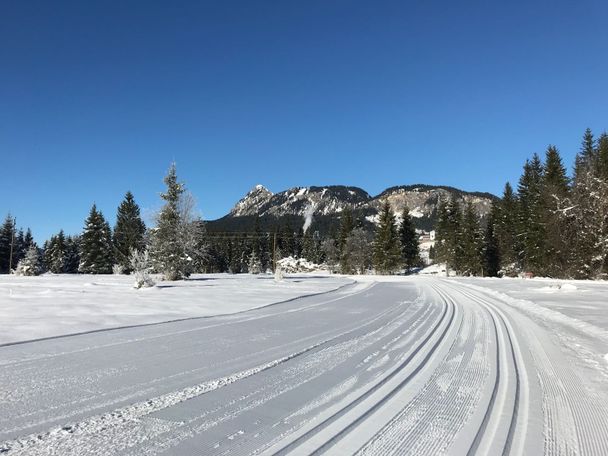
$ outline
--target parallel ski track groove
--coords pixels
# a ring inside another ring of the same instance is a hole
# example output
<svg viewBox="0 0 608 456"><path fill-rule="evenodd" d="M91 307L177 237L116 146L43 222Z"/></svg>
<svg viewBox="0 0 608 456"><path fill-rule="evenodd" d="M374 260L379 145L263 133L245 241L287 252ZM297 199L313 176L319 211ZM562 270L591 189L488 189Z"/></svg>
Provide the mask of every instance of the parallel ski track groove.
<svg viewBox="0 0 608 456"><path fill-rule="evenodd" d="M441 317L433 329L408 357L400 363L398 368L360 396L284 447L272 454L275 455L285 455L316 434L360 403L376 391L394 377L417 355L433 336L450 313L449 320L442 333L432 347L418 366L388 394L363 414L335 435L312 453L310 454L319 454L323 452L331 446L343 436L349 432L392 397L408 383L424 367L435 352L451 327L455 314L455 305L452 300L437 289L433 287L443 300L444 308Z"/></svg>
<svg viewBox="0 0 608 456"><path fill-rule="evenodd" d="M521 387L520 376L520 368L518 365L512 338L509 328L501 312L497 311L496 307L487 300L472 293L463 290L459 287L458 291L484 307L491 316L495 330L496 342L496 359L497 371L495 383L491 400L479 430L467 454L470 456L476 454L480 443L487 429L488 424L494 408L499 385L502 380L500 368L500 344L506 341L499 342L498 328L496 323L497 318L504 328L507 338L511 358L513 363L515 376L515 392L513 408L505 445L501 454L506 455L510 454L514 437L519 409L520 391Z"/></svg>

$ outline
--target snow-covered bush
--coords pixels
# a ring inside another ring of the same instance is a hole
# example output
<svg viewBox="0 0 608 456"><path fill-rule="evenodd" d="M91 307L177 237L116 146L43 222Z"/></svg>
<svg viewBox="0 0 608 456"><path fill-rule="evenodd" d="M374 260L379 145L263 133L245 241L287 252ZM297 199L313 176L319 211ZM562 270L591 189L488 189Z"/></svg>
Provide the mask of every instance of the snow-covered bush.
<svg viewBox="0 0 608 456"><path fill-rule="evenodd" d="M309 261L304 258L299 258L297 259L290 256L277 261L277 266L280 266L283 272L288 273L292 273L311 272L318 271L323 269L323 267Z"/></svg>
<svg viewBox="0 0 608 456"><path fill-rule="evenodd" d="M115 275L121 275L125 273L125 269L123 265L121 264L114 264L112 268L112 273Z"/></svg>
<svg viewBox="0 0 608 456"><path fill-rule="evenodd" d="M24 258L19 261L14 271L14 275L27 276L34 276L39 275L41 271L40 264L40 260L38 248L33 244L28 250Z"/></svg>
<svg viewBox="0 0 608 456"><path fill-rule="evenodd" d="M137 250L132 250L129 259L130 263L135 279L134 288L142 288L151 287L156 284L150 275L150 268L151 268L148 250L139 251Z"/></svg>

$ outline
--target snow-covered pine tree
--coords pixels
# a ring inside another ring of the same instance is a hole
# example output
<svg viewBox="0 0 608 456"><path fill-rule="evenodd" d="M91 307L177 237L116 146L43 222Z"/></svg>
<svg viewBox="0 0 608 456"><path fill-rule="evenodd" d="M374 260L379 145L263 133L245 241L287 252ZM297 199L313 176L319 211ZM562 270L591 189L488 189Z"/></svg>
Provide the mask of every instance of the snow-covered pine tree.
<svg viewBox="0 0 608 456"><path fill-rule="evenodd" d="M151 232L151 238L150 255L154 269L158 272L163 274L165 280L179 280L187 277L205 260L207 251L206 236L202 220L194 215L195 199L190 193L186 192L183 183L178 182L175 163L172 163L164 180L168 190L160 195L165 202L157 217L157 225Z"/></svg>
<svg viewBox="0 0 608 456"><path fill-rule="evenodd" d="M410 270L421 265L422 261L420 257L419 238L418 234L415 229L411 216L409 214L409 208L405 206L402 213L402 220L399 229L399 236L401 248L401 253L402 261L406 271Z"/></svg>
<svg viewBox="0 0 608 456"><path fill-rule="evenodd" d="M398 271L401 261L401 255L398 235L395 217L391 209L389 202L385 201L380 209L379 222L376 231L373 248L373 262L376 273L383 274L391 274Z"/></svg>
<svg viewBox="0 0 608 456"><path fill-rule="evenodd" d="M163 274L164 278L171 281L182 279L188 275L188 261L182 237L182 223L180 211L180 199L185 190L183 184L178 182L175 163L172 163L166 176L163 181L167 187L166 192L160 194L165 203L157 217L157 225L151 234L151 258L155 270Z"/></svg>
<svg viewBox="0 0 608 456"><path fill-rule="evenodd" d="M114 256L115 262L120 265L125 273L131 273L131 267L130 256L132 250L142 250L145 245L144 237L146 229L145 225L141 218L139 206L136 203L132 194L129 190L117 210L116 224L114 228L113 236Z"/></svg>
<svg viewBox="0 0 608 456"><path fill-rule="evenodd" d="M31 244L28 249L24 257L19 262L15 270L15 275L28 276L34 276L39 275L41 271L40 256L38 247L34 244Z"/></svg>
<svg viewBox="0 0 608 456"><path fill-rule="evenodd" d="M51 236L50 240L45 243L44 254L44 261L46 269L51 272L56 274L65 273L67 254L65 233L62 229L60 232L56 235Z"/></svg>
<svg viewBox="0 0 608 456"><path fill-rule="evenodd" d="M112 272L113 258L112 253L113 249L111 237L111 230L101 211L98 211L94 203L85 222L85 226L80 241L80 262L78 270L82 273L99 274L108 274Z"/></svg>

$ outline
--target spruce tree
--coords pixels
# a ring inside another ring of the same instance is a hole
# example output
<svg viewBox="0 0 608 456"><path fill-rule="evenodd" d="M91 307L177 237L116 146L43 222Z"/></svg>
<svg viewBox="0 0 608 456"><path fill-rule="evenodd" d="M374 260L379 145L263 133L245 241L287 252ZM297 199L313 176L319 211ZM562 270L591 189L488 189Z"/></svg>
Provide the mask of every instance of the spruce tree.
<svg viewBox="0 0 608 456"><path fill-rule="evenodd" d="M574 240L573 235L571 214L572 204L570 197L569 180L558 151L553 145L547 149L541 189L542 218L541 222L544 228L545 237L542 264L543 274L555 277L562 277L566 275L566 271L570 263L570 249Z"/></svg>
<svg viewBox="0 0 608 456"><path fill-rule="evenodd" d="M170 166L167 176L163 179L167 189L161 196L165 203L158 216L157 225L152 232L151 253L152 264L155 270L163 274L165 280L178 280L188 276L188 259L182 236L182 220L180 212L180 199L184 193L184 185L178 182L175 163Z"/></svg>
<svg viewBox="0 0 608 456"><path fill-rule="evenodd" d="M338 244L338 248L340 255L340 269L343 274L350 274L354 271L351 257L353 252L349 249L345 249L346 243L347 240L354 228L354 224L351 210L349 206L346 206L341 214L340 228Z"/></svg>
<svg viewBox="0 0 608 456"><path fill-rule="evenodd" d="M408 271L415 267L420 266L422 262L420 256L419 241L419 237L416 231L409 213L409 208L405 206L402 213L402 220L399 229L399 236L401 248L401 253L402 261L406 271Z"/></svg>
<svg viewBox="0 0 608 456"><path fill-rule="evenodd" d="M113 259L112 252L111 230L102 213L98 211L94 203L85 222L85 226L81 237L80 250L80 264L78 270L83 273L100 274L107 274L112 272Z"/></svg>
<svg viewBox="0 0 608 456"><path fill-rule="evenodd" d="M597 147L597 160L596 173L597 178L603 181L608 181L608 135L605 131L598 140Z"/></svg>
<svg viewBox="0 0 608 456"><path fill-rule="evenodd" d="M501 262L500 255L499 239L496 233L497 220L500 216L500 203L493 202L491 210L487 221L483 243L483 276L495 277L499 275Z"/></svg>
<svg viewBox="0 0 608 456"><path fill-rule="evenodd" d="M351 208L347 205L341 213L340 221L339 242L338 246L341 252L347 239L351 232L354 228L354 224L352 212Z"/></svg>
<svg viewBox="0 0 608 456"><path fill-rule="evenodd" d="M584 175L592 169L595 163L596 157L595 141L591 130L587 128L584 134L580 151L576 156L574 170L574 183L578 182L580 179L584 179Z"/></svg>
<svg viewBox="0 0 608 456"><path fill-rule="evenodd" d="M376 234L373 247L373 262L376 272L382 274L391 274L398 271L401 261L401 254L395 217L391 209L389 202L385 201L381 208L379 216L379 223L376 230Z"/></svg>
<svg viewBox="0 0 608 456"><path fill-rule="evenodd" d="M8 214L4 222L0 228L0 274L5 274L9 273L12 267L16 266L15 257L15 242L16 238L15 227L15 222L12 216ZM12 259L12 265L10 264Z"/></svg>
<svg viewBox="0 0 608 456"><path fill-rule="evenodd" d="M141 218L139 206L136 204L132 194L129 190L117 210L116 224L114 228L113 237L114 254L115 262L120 265L125 273L131 272L131 266L130 257L132 249L140 251L144 249L145 245L144 237L146 229L145 225Z"/></svg>
<svg viewBox="0 0 608 456"><path fill-rule="evenodd" d="M461 240L462 230L462 212L459 204L455 199L451 199L447 204L442 202L439 207L439 217L436 230L436 250L435 254L437 262L445 263L449 273L450 269L457 271L461 271L462 253L462 244Z"/></svg>
<svg viewBox="0 0 608 456"><path fill-rule="evenodd" d="M468 202L465 207L462 223L462 228L459 244L460 248L458 263L458 271L465 275L480 275L482 272L482 243L479 220L472 203Z"/></svg>
<svg viewBox="0 0 608 456"><path fill-rule="evenodd" d="M536 274L542 274L544 247L545 249L545 229L542 218L542 201L541 194L543 174L544 171L542 163L538 155L534 154L531 161L526 161L523 173L520 179L518 187L519 203L519 218L518 222L519 230L522 242L522 265L524 270Z"/></svg>
<svg viewBox="0 0 608 456"><path fill-rule="evenodd" d="M45 265L47 270L55 274L64 273L66 268L67 251L65 234L62 229L58 234L51 237L49 241L45 243L44 258Z"/></svg>
<svg viewBox="0 0 608 456"><path fill-rule="evenodd" d="M67 236L65 239L65 261L64 272L73 274L79 272L80 258L80 236ZM109 225L107 228L109 231Z"/></svg>
<svg viewBox="0 0 608 456"><path fill-rule="evenodd" d="M518 205L517 196L514 194L512 186L507 182L504 189L502 198L500 202L493 205L493 214L492 219L494 224L492 233L496 238L500 255L500 268L507 276L515 276L517 272L521 269L520 255L521 249L520 240L518 234Z"/></svg>
<svg viewBox="0 0 608 456"><path fill-rule="evenodd" d="M40 256L38 247L34 244L31 244L28 249L24 257L19 262L15 270L15 274L19 275L28 276L34 276L39 275L41 271Z"/></svg>

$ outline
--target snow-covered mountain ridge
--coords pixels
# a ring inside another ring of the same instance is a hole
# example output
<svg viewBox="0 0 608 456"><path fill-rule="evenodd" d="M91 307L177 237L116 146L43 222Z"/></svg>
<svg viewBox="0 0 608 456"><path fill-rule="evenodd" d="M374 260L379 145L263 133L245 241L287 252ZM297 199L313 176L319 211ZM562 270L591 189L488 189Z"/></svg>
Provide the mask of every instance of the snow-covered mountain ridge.
<svg viewBox="0 0 608 456"><path fill-rule="evenodd" d="M316 186L306 187L296 187L274 194L262 185L257 185L242 198L226 217L262 216L282 217L288 215L302 216L307 211L313 210L314 215L326 215L339 214L347 206L354 210L364 212L371 221L381 205L388 200L394 212L400 213L406 205L409 209L410 215L416 218L431 218L436 211L439 201L454 198L463 203L471 202L481 217L488 214L493 200L498 199L490 193L468 192L445 186L420 185L391 187L374 197L361 188L341 185L320 187Z"/></svg>

